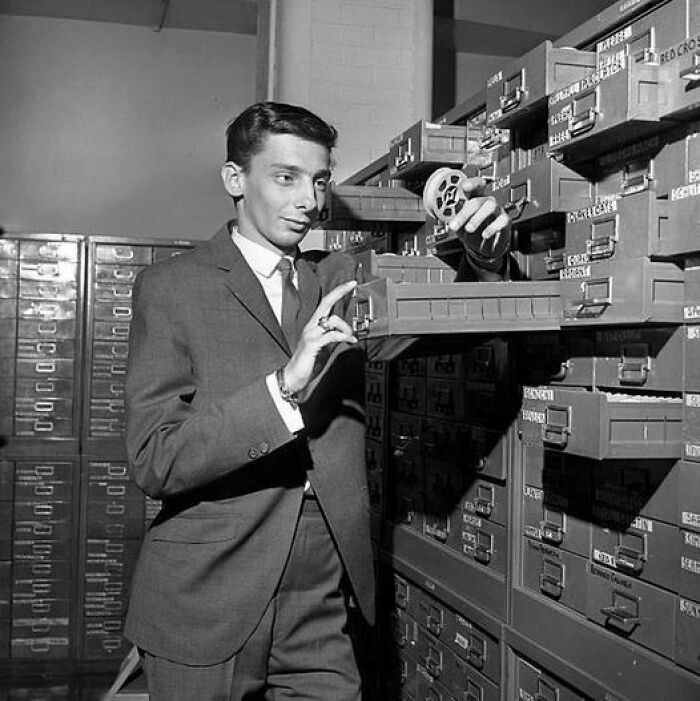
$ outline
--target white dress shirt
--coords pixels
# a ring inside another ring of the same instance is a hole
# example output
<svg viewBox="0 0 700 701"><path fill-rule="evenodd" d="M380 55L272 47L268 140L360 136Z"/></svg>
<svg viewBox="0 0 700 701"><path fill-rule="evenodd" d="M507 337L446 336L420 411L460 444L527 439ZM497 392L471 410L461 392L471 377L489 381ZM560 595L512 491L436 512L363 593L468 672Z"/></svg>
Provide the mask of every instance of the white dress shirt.
<svg viewBox="0 0 700 701"><path fill-rule="evenodd" d="M238 247L249 266L253 271L261 285L277 320L281 323L283 286L282 275L277 266L281 256L273 251L241 235L234 225L231 235L233 243ZM283 399L279 390L275 373L266 376L267 386L271 396L282 418L290 431L296 433L304 428L301 412ZM298 287L298 274L293 266L293 284ZM287 256L290 260L294 262L292 256Z"/></svg>

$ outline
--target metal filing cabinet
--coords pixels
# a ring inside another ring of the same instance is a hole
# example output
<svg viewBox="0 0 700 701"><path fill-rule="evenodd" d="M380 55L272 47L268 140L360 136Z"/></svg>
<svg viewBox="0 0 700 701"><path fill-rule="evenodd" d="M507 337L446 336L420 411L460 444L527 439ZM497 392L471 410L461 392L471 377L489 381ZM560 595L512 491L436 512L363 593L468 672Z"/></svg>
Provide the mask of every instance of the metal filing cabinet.
<svg viewBox="0 0 700 701"><path fill-rule="evenodd" d="M425 211L421 197L407 189L398 187L334 185L331 191L327 216L323 227L334 228L349 228L336 226L338 222L345 222L349 220L356 222L414 222L421 223L425 221Z"/></svg>
<svg viewBox="0 0 700 701"><path fill-rule="evenodd" d="M0 366L6 379L0 387L0 451L8 454L23 450L69 455L78 453L79 420L81 403L80 384L83 283L83 237L71 235L16 234L0 239L0 327L3 333L0 343Z"/></svg>
<svg viewBox="0 0 700 701"><path fill-rule="evenodd" d="M589 159L623 143L635 141L674 125L660 120L661 115L668 106L669 99L666 88L668 69L654 61L638 61L626 55L549 96L549 147L553 153L561 154L570 161Z"/></svg>
<svg viewBox="0 0 700 701"><path fill-rule="evenodd" d="M566 453L599 459L616 457L625 458L680 458L681 402L679 397L609 393L553 387L524 387L520 427L524 444L555 449Z"/></svg>
<svg viewBox="0 0 700 701"><path fill-rule="evenodd" d="M125 428L124 386L128 357L128 341L132 312L133 287L138 274L147 266L178 254L192 246L192 242L142 238L89 236L87 249L87 302L85 386L86 401L83 410L81 482L81 524L79 548L82 577L79 589L79 658L86 660L120 661L128 650L128 642L121 636L130 580L146 525L158 509L158 503L145 498L128 475L123 435Z"/></svg>
<svg viewBox="0 0 700 701"><path fill-rule="evenodd" d="M585 177L563 164L551 158L544 158L512 172L507 178L493 184L493 193L499 203L508 213L512 221L519 224L544 216L551 217L551 213L566 211L584 206L592 197L592 185Z"/></svg>
<svg viewBox="0 0 700 701"><path fill-rule="evenodd" d="M662 117L687 118L687 112L693 109L697 101L693 73L696 69L697 35L700 28L700 14L693 0L673 0L663 6L620 28L610 36L598 42L596 46L597 65L602 68L618 62L628 56L634 61L653 60L670 69L669 84L670 97L668 106L662 113Z"/></svg>
<svg viewBox="0 0 700 701"><path fill-rule="evenodd" d="M121 659L128 650L128 644L120 635L127 601L128 589L146 524L144 496L130 478L125 461L90 458L84 458L82 466L83 484L82 505L83 521L80 544L82 581L81 586L81 658L86 659Z"/></svg>
<svg viewBox="0 0 700 701"><path fill-rule="evenodd" d="M354 299L356 331L363 337L419 338L432 336L424 364L410 357L391 365L394 408L404 426L391 428L393 451L409 464L413 490L387 480L387 502L400 497L414 506L412 523L392 515L379 542L380 557L419 591L418 605L396 611L402 686L392 688L398 699L487 698L616 700L658 698L692 701L700 694L700 595L698 591L699 534L700 384L695 345L700 309L698 170L697 85L697 4L684 0L617 2L560 41L516 59L479 94L446 115L446 125L467 127L466 173L487 175L490 189L512 216L513 280L527 280L525 289L514 283L442 286L399 274L362 286ZM506 364L510 374L487 376L498 354L454 352L451 335L503 335L515 360ZM549 57L567 55L566 45L595 58L595 71L555 84L547 73ZM469 641L473 630L495 631L478 625L467 602L498 621L496 666L477 666L479 643ZM502 527L505 559L487 564L459 550L466 536L478 544L477 531L493 536ZM438 250L438 246L406 228L392 253ZM529 60L536 57L536 75L551 87L535 91ZM550 299L539 282L555 282Z"/></svg>
<svg viewBox="0 0 700 701"><path fill-rule="evenodd" d="M64 459L59 460L23 458L11 461L14 478L14 493L12 527L11 621L10 644L10 659L37 662L43 660L70 659L76 652L75 630L76 620L73 598L76 585L76 565L75 550L78 513L77 506L78 466L76 460Z"/></svg>
<svg viewBox="0 0 700 701"><path fill-rule="evenodd" d="M0 237L0 427L0 606L0 660L9 660L13 670L32 669L71 671L82 660L120 660L126 647L121 632L126 590L147 520L154 518L158 503L144 497L126 477L123 442L123 385L131 310L130 295L135 276L143 266L177 253L188 243L161 240L50 234L10 234ZM112 469L96 474L94 464L115 466L115 456L122 460L118 477ZM136 519L124 518L126 504L138 504ZM89 449L95 454L91 461L79 455Z"/></svg>
<svg viewBox="0 0 700 701"><path fill-rule="evenodd" d="M683 354L683 328L678 326L649 326L645 327L628 327L617 329L598 329L595 333L595 387L622 390L633 388L647 390L651 392L681 392L683 387L683 365L679 361Z"/></svg>
<svg viewBox="0 0 700 701"><path fill-rule="evenodd" d="M550 41L545 41L518 59L515 60L486 80L486 107L488 124L500 127L508 127L523 119L529 112L546 105L546 99L548 95L590 73L595 67L595 54L590 51L580 51L570 48L554 47Z"/></svg>
<svg viewBox="0 0 700 701"><path fill-rule="evenodd" d="M366 410L372 410L375 423L375 431L371 431L370 423L367 424L367 434L365 446L368 493L370 508L370 529L372 539L377 543L380 539L383 520L386 514L385 489L387 454L386 442L382 438L378 440L370 436L370 432L376 433L376 424L383 426L387 422L388 408L387 386L388 364L382 361L367 361L365 365L365 394ZM385 439L386 432L382 432Z"/></svg>
<svg viewBox="0 0 700 701"><path fill-rule="evenodd" d="M453 165L459 167L466 162L468 147L466 126L438 124L423 121L419 121L404 132L392 139L388 154L388 171L391 178L401 179L426 175L442 165Z"/></svg>
<svg viewBox="0 0 700 701"><path fill-rule="evenodd" d="M391 411L389 419L390 433L390 461L387 479L387 518L397 525L404 525L422 534L425 510L424 501L424 477L423 458L420 451L420 417Z"/></svg>
<svg viewBox="0 0 700 701"><path fill-rule="evenodd" d="M124 455L123 436L125 428L124 386L128 356L128 340L132 311L132 291L137 275L147 266L176 254L192 246L192 242L180 241L174 242L155 239L90 236L88 240L87 267L87 303L85 395L86 399L83 416L83 452L95 454L110 454L119 458Z"/></svg>
<svg viewBox="0 0 700 701"><path fill-rule="evenodd" d="M653 262L646 258L615 260L566 267L560 271L560 291L563 310L562 327L608 324L677 323L681 322L683 295L683 271L674 263Z"/></svg>

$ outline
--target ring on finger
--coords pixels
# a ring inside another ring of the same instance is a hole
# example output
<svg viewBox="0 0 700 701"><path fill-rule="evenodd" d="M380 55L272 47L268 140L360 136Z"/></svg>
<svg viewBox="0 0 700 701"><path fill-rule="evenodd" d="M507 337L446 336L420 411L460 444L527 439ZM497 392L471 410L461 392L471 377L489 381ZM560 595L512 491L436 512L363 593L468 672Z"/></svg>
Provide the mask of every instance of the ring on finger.
<svg viewBox="0 0 700 701"><path fill-rule="evenodd" d="M325 334L333 330L333 327L330 325L328 316L320 316L316 324L322 329Z"/></svg>

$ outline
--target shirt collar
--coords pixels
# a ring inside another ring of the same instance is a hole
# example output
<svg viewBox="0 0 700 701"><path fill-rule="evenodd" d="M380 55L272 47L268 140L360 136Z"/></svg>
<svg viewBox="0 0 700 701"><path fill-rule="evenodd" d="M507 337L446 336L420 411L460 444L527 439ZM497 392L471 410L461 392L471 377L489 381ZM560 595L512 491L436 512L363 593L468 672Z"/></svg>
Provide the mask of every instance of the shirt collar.
<svg viewBox="0 0 700 701"><path fill-rule="evenodd" d="M240 250L244 258L253 271L266 278L270 278L274 273L281 258L283 257L258 243L247 238L238 232L238 228L235 224L231 226L231 237L233 242ZM294 263L294 258L288 255L287 257Z"/></svg>

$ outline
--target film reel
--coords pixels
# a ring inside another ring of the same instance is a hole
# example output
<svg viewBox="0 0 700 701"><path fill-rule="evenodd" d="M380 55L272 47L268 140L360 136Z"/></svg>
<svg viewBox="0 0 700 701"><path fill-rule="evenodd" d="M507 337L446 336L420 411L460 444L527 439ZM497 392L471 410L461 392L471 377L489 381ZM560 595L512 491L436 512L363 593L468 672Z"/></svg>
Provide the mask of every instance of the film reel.
<svg viewBox="0 0 700 701"><path fill-rule="evenodd" d="M433 172L426 182L423 191L423 200L426 212L441 223L446 232L448 222L461 211L468 199L463 190L463 184L469 179L464 172L450 168L444 167ZM449 237L442 237L442 241L454 243L454 238L460 238L472 257L481 261L491 263L502 257L510 249L510 235L509 230L505 230L485 240L480 233L484 227L480 227L477 231L470 233L463 230Z"/></svg>
<svg viewBox="0 0 700 701"><path fill-rule="evenodd" d="M445 224L460 211L466 200L461 187L468 177L461 171L444 167L433 172L426 182L423 191L423 200L426 211L432 216Z"/></svg>

